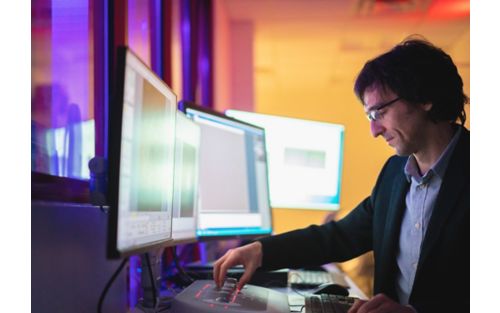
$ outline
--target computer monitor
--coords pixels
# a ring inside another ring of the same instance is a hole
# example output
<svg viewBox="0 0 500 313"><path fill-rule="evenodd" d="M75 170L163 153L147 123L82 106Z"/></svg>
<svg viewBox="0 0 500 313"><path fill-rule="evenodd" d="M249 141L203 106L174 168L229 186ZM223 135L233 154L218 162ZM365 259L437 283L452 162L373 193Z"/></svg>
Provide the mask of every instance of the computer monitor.
<svg viewBox="0 0 500 313"><path fill-rule="evenodd" d="M220 113L190 103L180 102L181 109L201 127L200 159L200 203L197 235L203 239L228 236L251 237L272 233L272 224L267 175L267 160L265 152L265 134L262 128L230 118Z"/></svg>
<svg viewBox="0 0 500 313"><path fill-rule="evenodd" d="M110 208L108 243L108 258L118 258L155 250L164 246L171 240L172 222L172 211L174 171L175 133L176 111L177 107L176 96L166 84L158 77L131 51L123 47L118 49L116 66L115 91L109 110L109 134L108 157L109 178L108 185L108 201Z"/></svg>
<svg viewBox="0 0 500 313"><path fill-rule="evenodd" d="M198 216L198 210L199 160L200 136L200 126L186 117L184 113L178 111L176 123L176 142L174 191L173 206L172 241L168 243L169 246L194 242L198 239L196 235Z"/></svg>
<svg viewBox="0 0 500 313"><path fill-rule="evenodd" d="M330 210L339 210L342 170L344 133L344 125L315 121L234 110L227 110L225 114L237 119L263 127L266 132L266 147L269 163L270 198L272 207Z"/></svg>

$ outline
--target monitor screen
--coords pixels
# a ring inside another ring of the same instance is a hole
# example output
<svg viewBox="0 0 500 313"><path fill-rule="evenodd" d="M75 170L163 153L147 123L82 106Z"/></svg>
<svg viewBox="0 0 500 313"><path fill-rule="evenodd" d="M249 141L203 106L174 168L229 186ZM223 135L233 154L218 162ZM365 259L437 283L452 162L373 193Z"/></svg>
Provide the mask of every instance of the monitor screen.
<svg viewBox="0 0 500 313"><path fill-rule="evenodd" d="M197 235L203 237L240 236L252 236L270 234L272 230L272 226L267 175L267 160L265 152L265 138L263 129L225 116L214 111L192 105L184 105L185 114L194 120L201 127L200 162L200 202Z"/></svg>
<svg viewBox="0 0 500 313"><path fill-rule="evenodd" d="M199 162L200 132L200 126L185 116L184 113L178 111L176 123L176 145L175 164L174 187L173 210L172 235L172 240L168 245L176 245L182 243L190 243L196 241L198 206Z"/></svg>
<svg viewBox="0 0 500 313"><path fill-rule="evenodd" d="M343 125L292 118L232 110L228 110L225 114L240 120L263 127L266 132L266 147L269 163L270 198L272 207L332 210L339 209L342 170L344 129Z"/></svg>
<svg viewBox="0 0 500 313"><path fill-rule="evenodd" d="M117 70L115 92L109 115L109 135L108 158L109 170L108 201L110 205L110 216L108 248L108 257L121 257L146 252L151 249L165 245L171 238L174 165L176 105L176 96L164 82L158 77L127 48L119 48L117 56Z"/></svg>

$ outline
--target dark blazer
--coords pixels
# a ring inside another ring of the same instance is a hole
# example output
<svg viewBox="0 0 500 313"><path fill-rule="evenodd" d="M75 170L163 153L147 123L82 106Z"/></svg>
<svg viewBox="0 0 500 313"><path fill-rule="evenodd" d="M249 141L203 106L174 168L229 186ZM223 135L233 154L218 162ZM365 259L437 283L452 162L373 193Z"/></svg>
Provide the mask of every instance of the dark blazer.
<svg viewBox="0 0 500 313"><path fill-rule="evenodd" d="M372 193L343 219L337 222L330 222L321 226L313 225L307 228L275 236L260 239L263 246L263 269L273 269L287 267L296 268L349 260L371 250L374 251L375 265L374 294L383 293L397 301L396 280L398 270L396 261L401 223L405 205L405 198L409 185L404 174L404 166L408 157L392 156L385 164L378 178ZM469 312L470 230L469 226L470 214L470 132L464 128L449 162L423 242L413 287L409 302L419 313L432 312Z"/></svg>

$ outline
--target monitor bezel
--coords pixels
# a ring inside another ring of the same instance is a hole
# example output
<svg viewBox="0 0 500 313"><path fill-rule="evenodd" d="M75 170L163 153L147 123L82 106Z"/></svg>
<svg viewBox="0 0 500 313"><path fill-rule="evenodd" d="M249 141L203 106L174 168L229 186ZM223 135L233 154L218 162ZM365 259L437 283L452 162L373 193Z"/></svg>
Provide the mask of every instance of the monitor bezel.
<svg viewBox="0 0 500 313"><path fill-rule="evenodd" d="M262 130L264 136L263 140L264 146L266 143L265 129L259 126L236 119L226 115L213 109L196 104L195 102L182 100L184 101L179 101L178 109L187 115L187 110L190 109L212 115L232 122L241 124ZM238 234L216 235L197 235L198 241L204 242L205 241L217 240L232 239L253 239L267 236L272 235L274 228L273 218L273 214L269 195L267 200L270 214L270 228L269 232L250 234L246 234L242 235ZM267 159L266 155L266 170L267 192L270 196L268 168Z"/></svg>
<svg viewBox="0 0 500 313"><path fill-rule="evenodd" d="M109 206L108 221L107 254L108 259L117 259L132 256L166 247L172 239L170 238L156 241L129 249L120 251L117 246L118 218L119 184L119 180L121 152L121 143L124 95L125 73L127 62L127 55L131 55L140 61L167 89L171 91L175 98L175 102L177 102L177 96L168 85L141 60L139 56L126 46L119 46L117 49L114 82L114 93L110 102L108 118L108 184L107 201Z"/></svg>
<svg viewBox="0 0 500 313"><path fill-rule="evenodd" d="M180 239L176 239L174 236L174 226L173 224L172 227L172 240L167 243L166 247L173 247L182 244L190 244L198 242L197 229L197 225L199 216L198 215L198 211L199 209L197 204L196 203L194 215L195 221L196 226L194 234L194 237L184 238ZM179 110L177 110L176 114L181 114L185 117L184 118L188 119L193 123L195 122L185 116L185 113ZM199 162L200 155L198 150L197 157L197 158ZM176 122L176 128L179 122L178 118ZM177 153L175 156L175 162L177 161L176 156L177 158ZM173 218L172 223L174 224L175 220L175 218ZM201 129L200 131L200 137L201 135ZM174 194L175 192L175 187L174 188ZM176 142L177 140L177 135L176 137ZM174 186L175 186L175 182L174 181ZM175 170L174 168L174 172L175 174ZM177 132L177 127L176 129ZM175 199L175 194L174 197Z"/></svg>

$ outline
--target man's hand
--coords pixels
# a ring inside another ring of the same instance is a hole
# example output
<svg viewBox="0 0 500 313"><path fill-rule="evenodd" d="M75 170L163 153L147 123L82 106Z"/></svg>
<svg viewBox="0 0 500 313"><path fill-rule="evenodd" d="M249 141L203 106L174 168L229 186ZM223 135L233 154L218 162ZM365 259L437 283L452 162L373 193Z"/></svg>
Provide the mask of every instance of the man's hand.
<svg viewBox="0 0 500 313"><path fill-rule="evenodd" d="M408 306L404 306L394 301L385 295L383 294L379 294L367 301L365 300L356 300L353 306L349 309L348 313L391 313L415 313L414 309Z"/></svg>
<svg viewBox="0 0 500 313"><path fill-rule="evenodd" d="M214 271L213 275L215 283L218 287L222 286L228 269L237 265L244 265L245 271L238 283L237 288L240 289L248 282L257 268L261 266L262 260L262 244L257 241L250 244L235 249L231 249L226 252L227 253L214 263Z"/></svg>

